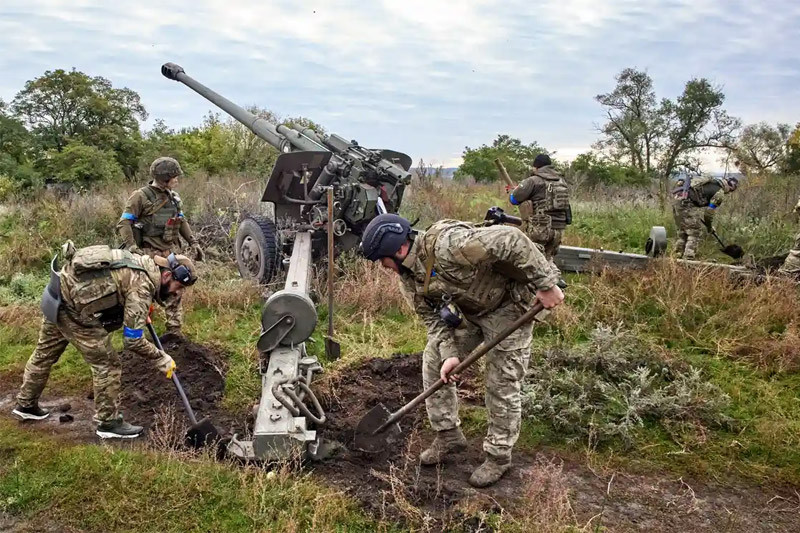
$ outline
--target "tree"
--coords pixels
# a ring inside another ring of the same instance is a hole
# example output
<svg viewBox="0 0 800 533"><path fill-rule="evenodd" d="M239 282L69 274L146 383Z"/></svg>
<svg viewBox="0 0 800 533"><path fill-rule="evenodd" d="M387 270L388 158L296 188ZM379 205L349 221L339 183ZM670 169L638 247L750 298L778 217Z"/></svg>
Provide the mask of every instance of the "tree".
<svg viewBox="0 0 800 533"><path fill-rule="evenodd" d="M748 168L760 173L769 172L783 168L788 148L788 143L792 129L789 124L779 124L772 126L764 122L748 125L742 131L732 152L744 168Z"/></svg>
<svg viewBox="0 0 800 533"><path fill-rule="evenodd" d="M678 166L696 163L693 159L699 151L709 148L720 148L731 149L734 143L734 135L740 126L739 120L730 116L722 107L725 97L720 88L712 86L707 79L692 79L687 82L681 95L674 100L663 99L658 103L650 76L645 72L629 68L623 70L616 78L617 84L612 92L596 96L596 100L605 108L608 121L599 128L604 137L597 143L596 147L609 153L611 157L634 167L643 175L660 179L663 193L667 191L667 182Z"/></svg>
<svg viewBox="0 0 800 533"><path fill-rule="evenodd" d="M12 110L29 127L44 149L53 149L60 152L71 142L77 142L106 151L113 152L118 162L129 176L135 171L140 151L140 142L139 120L147 119L147 113L136 92L126 88L118 89L113 87L110 81L102 77L91 77L74 69L68 72L58 68L28 82L12 101Z"/></svg>
<svg viewBox="0 0 800 533"><path fill-rule="evenodd" d="M798 123L786 143L786 155L781 170L786 173L791 174L800 174L800 123Z"/></svg>
<svg viewBox="0 0 800 533"><path fill-rule="evenodd" d="M8 114L8 106L0 99L0 175L5 176L6 188L20 190L31 186L39 181L39 175L33 168L31 162L35 155L35 149L33 139L31 135L20 121Z"/></svg>
<svg viewBox="0 0 800 533"><path fill-rule="evenodd" d="M565 174L572 179L573 186L575 182L584 183L591 186L600 184L613 185L641 185L647 182L648 178L634 167L620 164L606 158L600 157L593 151L577 155L565 170Z"/></svg>
<svg viewBox="0 0 800 533"><path fill-rule="evenodd" d="M123 173L112 152L104 151L94 146L85 145L79 142L69 143L62 151L49 150L45 165L49 176L62 183L71 183L79 185L88 185L94 183L111 181L123 178Z"/></svg>
<svg viewBox="0 0 800 533"><path fill-rule="evenodd" d="M539 154L548 152L536 142L525 145L517 138L513 138L508 135L499 135L490 146L484 145L475 149L466 146L462 155L464 161L455 172L454 179L461 179L470 176L479 182L493 182L499 179L497 168L494 163L495 158L500 158L512 179L519 181L530 175L535 157Z"/></svg>

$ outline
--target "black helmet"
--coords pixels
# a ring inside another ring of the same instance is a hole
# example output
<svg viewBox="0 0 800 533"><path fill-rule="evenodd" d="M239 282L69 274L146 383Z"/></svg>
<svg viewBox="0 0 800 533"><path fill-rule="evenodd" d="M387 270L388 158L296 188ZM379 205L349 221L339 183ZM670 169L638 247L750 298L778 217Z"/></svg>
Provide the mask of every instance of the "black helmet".
<svg viewBox="0 0 800 533"><path fill-rule="evenodd" d="M399 215L386 213L379 215L372 219L363 232L360 250L366 259L373 261L386 257L394 256L408 239L408 237L412 230L409 221Z"/></svg>
<svg viewBox="0 0 800 533"><path fill-rule="evenodd" d="M541 168L548 165L552 165L551 158L546 154L539 154L535 157L533 165L535 169Z"/></svg>

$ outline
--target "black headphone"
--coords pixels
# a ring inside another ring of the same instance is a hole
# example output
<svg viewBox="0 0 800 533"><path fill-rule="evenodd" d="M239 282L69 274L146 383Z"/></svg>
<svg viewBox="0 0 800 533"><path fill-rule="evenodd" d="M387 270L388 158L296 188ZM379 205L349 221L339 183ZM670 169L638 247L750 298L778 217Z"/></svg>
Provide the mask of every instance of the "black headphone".
<svg viewBox="0 0 800 533"><path fill-rule="evenodd" d="M192 277L190 269L184 265L179 263L174 253L170 253L167 258L170 270L171 270L173 278L180 282L183 286L190 286L197 280Z"/></svg>

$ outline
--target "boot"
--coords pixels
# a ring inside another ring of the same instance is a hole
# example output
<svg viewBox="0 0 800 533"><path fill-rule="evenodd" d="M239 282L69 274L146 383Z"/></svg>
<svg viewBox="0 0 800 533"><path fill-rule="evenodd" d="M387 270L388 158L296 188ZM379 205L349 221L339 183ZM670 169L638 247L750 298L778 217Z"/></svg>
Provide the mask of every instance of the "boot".
<svg viewBox="0 0 800 533"><path fill-rule="evenodd" d="M511 457L498 457L487 455L486 460L474 471L469 480L470 484L475 487L482 488L492 485L498 481L511 466Z"/></svg>
<svg viewBox="0 0 800 533"><path fill-rule="evenodd" d="M141 426L136 426L124 421L121 418L116 420L110 421L100 423L97 428L96 433L99 437L104 439L109 438L121 438L126 439L138 437L142 432L144 428Z"/></svg>
<svg viewBox="0 0 800 533"><path fill-rule="evenodd" d="M41 420L47 418L50 414L49 410L39 407L38 403L36 403L30 407L23 407L17 404L12 413L24 420Z"/></svg>
<svg viewBox="0 0 800 533"><path fill-rule="evenodd" d="M458 452L465 450L467 446L467 442L460 428L458 427L451 429L438 432L432 444L420 454L420 461L422 465L431 466L437 464L448 454Z"/></svg>

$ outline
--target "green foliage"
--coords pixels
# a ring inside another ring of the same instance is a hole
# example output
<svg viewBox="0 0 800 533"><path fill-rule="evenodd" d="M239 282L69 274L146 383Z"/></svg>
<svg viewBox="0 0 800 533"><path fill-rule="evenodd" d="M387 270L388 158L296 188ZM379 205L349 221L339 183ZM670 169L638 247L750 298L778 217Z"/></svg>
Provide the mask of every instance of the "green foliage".
<svg viewBox="0 0 800 533"><path fill-rule="evenodd" d="M454 178L458 180L471 177L480 182L493 182L500 179L494 160L498 157L503 163L513 181L520 181L530 174L536 154L549 153L535 141L527 145L523 144L519 139L504 135L498 135L491 145L484 145L475 149L466 146L462 155L464 160L455 173Z"/></svg>
<svg viewBox="0 0 800 533"><path fill-rule="evenodd" d="M705 431L706 427L724 427L730 422L723 413L730 400L718 387L707 382L696 368L682 366L658 356L658 352L631 332L619 328L596 326L587 342L568 347L560 347L546 351L543 356L534 362L523 392L524 411L528 416L547 421L564 436L590 436L596 442L619 438L627 447L637 443L637 432L647 424L657 423L668 431Z"/></svg>
<svg viewBox="0 0 800 533"><path fill-rule="evenodd" d="M725 97L721 90L704 78L688 80L683 91L674 101L667 99L657 100L651 77L645 72L626 67L616 78L617 85L611 92L599 95L595 98L604 108L609 121L600 129L605 137L596 143L598 148L608 151L612 158L629 163L643 175L667 180L677 166L694 163L693 158L699 150L711 147L729 148L733 143L733 135L739 126L739 120L729 116L722 106Z"/></svg>
<svg viewBox="0 0 800 533"><path fill-rule="evenodd" d="M63 151L70 143L79 142L114 154L120 167L130 176L135 170L139 154L139 120L146 120L147 114L136 92L126 88L118 89L113 87L110 81L102 77L91 77L74 69L68 72L62 69L47 71L41 76L28 82L12 101L12 111L29 126L39 145L46 150Z"/></svg>
<svg viewBox="0 0 800 533"><path fill-rule="evenodd" d="M772 172L785 168L788 144L791 128L789 124L779 124L772 126L764 122L748 125L742 131L733 150L733 154L737 159L741 169L758 173Z"/></svg>
<svg viewBox="0 0 800 533"><path fill-rule="evenodd" d="M647 183L649 179L646 175L640 172L634 167L618 163L592 152L588 152L579 155L570 163L566 170L567 176L571 182L579 186L594 186L599 184L612 185L642 185Z"/></svg>
<svg viewBox="0 0 800 533"><path fill-rule="evenodd" d="M73 142L64 147L62 151L52 150L48 152L46 160L43 164L47 175L51 176L59 182L80 185L90 185L96 183L114 181L123 177L123 172L113 152L105 151L95 146L85 145L79 142Z"/></svg>
<svg viewBox="0 0 800 533"><path fill-rule="evenodd" d="M789 174L800 174L800 123L798 123L787 141L786 152L787 151L782 171Z"/></svg>

